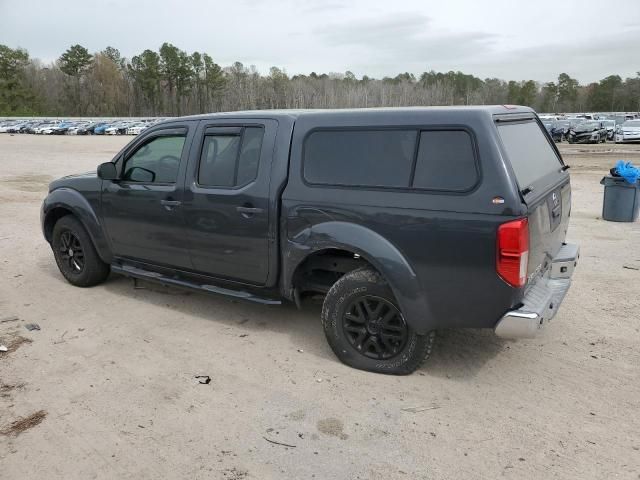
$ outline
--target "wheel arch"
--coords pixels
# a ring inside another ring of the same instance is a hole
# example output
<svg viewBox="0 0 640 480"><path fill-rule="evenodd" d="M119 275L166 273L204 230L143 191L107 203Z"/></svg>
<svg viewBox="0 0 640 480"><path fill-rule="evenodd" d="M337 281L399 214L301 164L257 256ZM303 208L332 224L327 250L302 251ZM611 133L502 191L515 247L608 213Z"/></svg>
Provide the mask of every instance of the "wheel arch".
<svg viewBox="0 0 640 480"><path fill-rule="evenodd" d="M433 329L433 316L425 293L414 270L400 250L387 239L378 233L364 226L347 222L329 221L309 227L288 241L284 254L283 277L283 291L288 298L295 298L301 270L315 258L335 251L342 255L352 255L359 266L369 265L379 273L389 285L407 322L420 334L424 334Z"/></svg>
<svg viewBox="0 0 640 480"><path fill-rule="evenodd" d="M51 243L53 230L56 222L61 218L68 215L72 215L81 223L88 233L99 256L104 263L111 263L112 257L112 253L102 225L94 209L90 203L82 194L75 190L68 188L60 188L53 191L48 195L43 204L41 220L43 233L47 242Z"/></svg>

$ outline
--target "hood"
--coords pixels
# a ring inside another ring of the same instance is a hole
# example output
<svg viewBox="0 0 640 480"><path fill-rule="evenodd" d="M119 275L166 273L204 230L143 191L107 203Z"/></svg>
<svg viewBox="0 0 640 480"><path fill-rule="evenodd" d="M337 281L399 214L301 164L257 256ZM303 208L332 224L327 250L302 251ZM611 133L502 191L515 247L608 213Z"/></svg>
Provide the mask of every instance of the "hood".
<svg viewBox="0 0 640 480"><path fill-rule="evenodd" d="M580 133L591 132L601 130L597 127L592 127L578 126L574 128L574 130L576 133Z"/></svg>
<svg viewBox="0 0 640 480"><path fill-rule="evenodd" d="M70 188L78 190L83 190L95 188L98 188L101 181L97 176L97 170L86 172L87 173L74 174L62 177L53 181L49 185L49 192L59 188Z"/></svg>

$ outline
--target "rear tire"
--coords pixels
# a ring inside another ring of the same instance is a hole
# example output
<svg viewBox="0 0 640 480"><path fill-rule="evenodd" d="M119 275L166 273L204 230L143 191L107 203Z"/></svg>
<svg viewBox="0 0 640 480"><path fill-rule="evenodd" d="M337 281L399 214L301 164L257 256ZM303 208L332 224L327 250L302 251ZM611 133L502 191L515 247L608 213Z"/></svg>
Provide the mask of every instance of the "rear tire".
<svg viewBox="0 0 640 480"><path fill-rule="evenodd" d="M101 260L88 233L79 221L70 214L59 219L54 226L51 245L58 268L68 282L79 287L90 287L101 283L109 276L110 266Z"/></svg>
<svg viewBox="0 0 640 480"><path fill-rule="evenodd" d="M344 363L355 368L372 372L399 375L406 375L415 371L430 354L434 343L435 330L425 335L418 335L405 321L389 286L376 271L365 267L347 273L332 286L325 299L322 311L322 323L328 343L338 358Z"/></svg>

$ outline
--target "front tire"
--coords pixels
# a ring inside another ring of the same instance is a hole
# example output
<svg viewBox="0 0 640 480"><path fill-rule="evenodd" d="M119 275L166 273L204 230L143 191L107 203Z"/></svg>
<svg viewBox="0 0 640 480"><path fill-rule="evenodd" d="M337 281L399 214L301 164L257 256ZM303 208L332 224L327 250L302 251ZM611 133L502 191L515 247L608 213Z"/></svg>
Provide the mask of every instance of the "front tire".
<svg viewBox="0 0 640 480"><path fill-rule="evenodd" d="M108 265L101 260L88 233L79 221L70 214L59 219L54 226L51 245L58 268L68 282L79 287L90 287L102 283L108 276L110 269Z"/></svg>
<svg viewBox="0 0 640 480"><path fill-rule="evenodd" d="M377 272L369 268L360 268L344 275L330 289L324 301L322 312L322 323L328 343L336 355L343 363L358 369L379 373L401 375L407 375L416 370L431 353L435 335L434 331L424 335L419 335L406 323L390 288Z"/></svg>

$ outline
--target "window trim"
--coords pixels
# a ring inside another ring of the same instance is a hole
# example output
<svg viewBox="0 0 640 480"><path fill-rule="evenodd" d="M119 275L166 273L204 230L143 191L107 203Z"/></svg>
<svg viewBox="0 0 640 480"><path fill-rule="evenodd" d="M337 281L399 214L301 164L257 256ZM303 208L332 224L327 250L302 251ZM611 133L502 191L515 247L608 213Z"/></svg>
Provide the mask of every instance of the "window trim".
<svg viewBox="0 0 640 480"><path fill-rule="evenodd" d="M383 191L392 191L404 193L427 193L451 195L467 195L473 193L482 183L482 171L479 159L479 150L475 133L469 126L459 124L417 125L380 125L337 127L318 127L308 130L302 139L302 144L300 177L304 185L311 188L324 188L328 187L342 189L349 189ZM393 130L412 131L416 132L416 144L413 155L408 186L404 187L392 186L380 186L352 185L332 183L318 183L309 181L305 176L306 144L309 136L319 131L339 132L350 131L395 131ZM471 141L476 177L474 184L465 190L448 189L434 189L415 187L411 186L415 179L415 171L417 163L421 133L426 131L465 131L469 136Z"/></svg>
<svg viewBox="0 0 640 480"><path fill-rule="evenodd" d="M185 139L180 156L178 168L178 174L180 170L180 165L183 163L184 149L187 143L188 131L188 127L178 127L172 126L150 132L138 142L125 150L125 152L115 161L122 159L122 165L118 176L124 176L126 165L130 158L139 150L146 145L158 138L170 136L181 136ZM118 179L120 183L134 185L147 185L170 186L177 184L178 176L177 174L175 182L138 182L122 178Z"/></svg>
<svg viewBox="0 0 640 480"><path fill-rule="evenodd" d="M195 173L194 183L197 188L209 190L240 190L256 182L260 173L264 139L266 131L265 125L261 124L245 124L241 125L212 125L204 128L197 158L197 163ZM246 128L258 128L262 130L262 136L261 145L258 162L258 168L253 179L241 185L235 185L231 187L201 184L199 180L200 171L206 138L213 136L240 136L240 143L236 157L234 171L234 181L237 181L237 177L239 166L239 160L244 143L245 133ZM240 130L236 133L232 133L233 130ZM226 129L230 130L228 132L222 131ZM208 129L212 132L207 133ZM219 133L215 130L221 130Z"/></svg>

